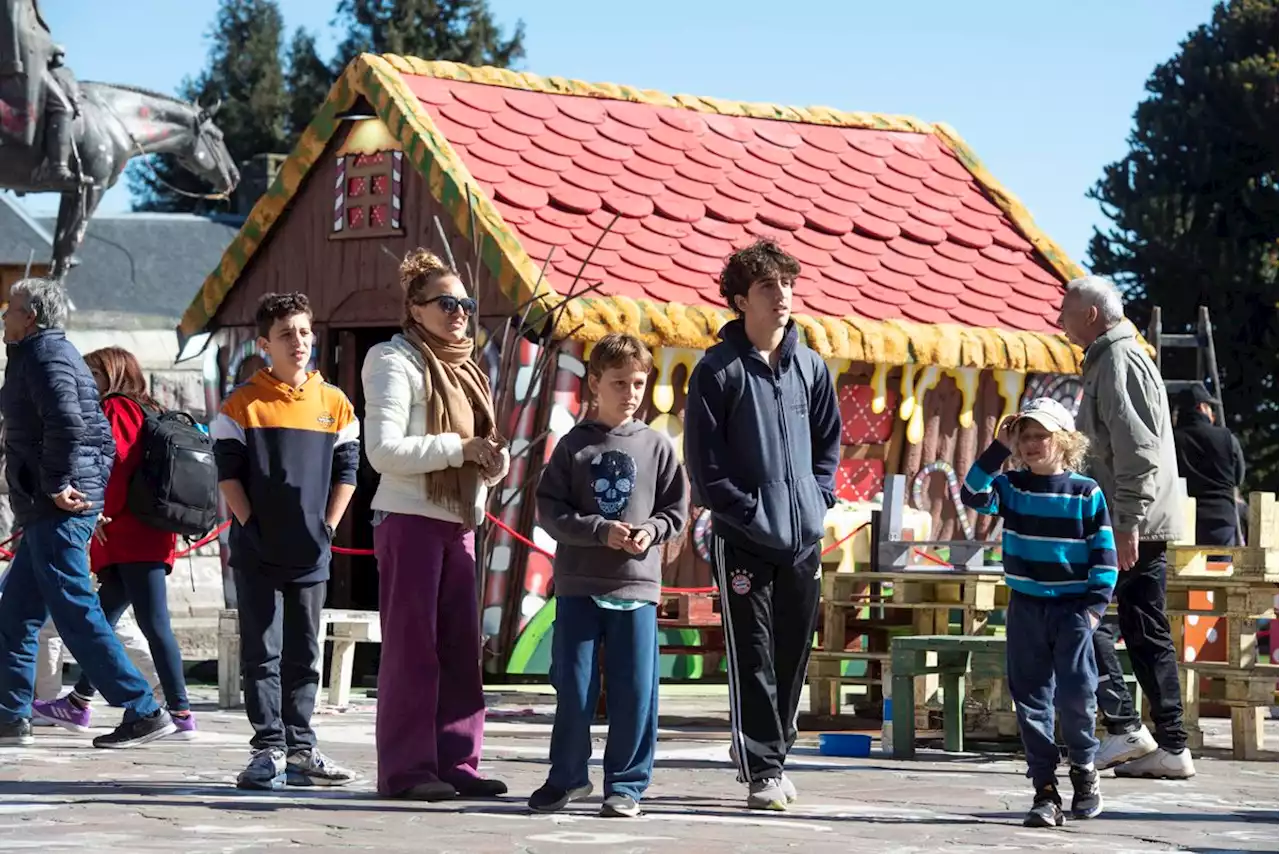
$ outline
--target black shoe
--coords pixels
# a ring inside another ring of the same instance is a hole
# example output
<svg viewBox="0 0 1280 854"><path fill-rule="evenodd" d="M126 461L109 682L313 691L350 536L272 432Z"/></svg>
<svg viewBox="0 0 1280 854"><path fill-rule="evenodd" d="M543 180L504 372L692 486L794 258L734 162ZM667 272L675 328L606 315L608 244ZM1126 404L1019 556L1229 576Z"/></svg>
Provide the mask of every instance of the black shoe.
<svg viewBox="0 0 1280 854"><path fill-rule="evenodd" d="M95 738L92 743L94 747L108 749L121 749L137 747L165 737L175 732L177 728L167 710L161 709L149 716L124 721L111 733Z"/></svg>
<svg viewBox="0 0 1280 854"><path fill-rule="evenodd" d="M26 719L18 719L13 721L0 723L0 746L29 746L35 743L30 721Z"/></svg>
<svg viewBox="0 0 1280 854"><path fill-rule="evenodd" d="M589 782L584 786L567 790L558 788L546 783L529 797L527 804L531 811L546 813L557 812L572 802L588 797L594 789Z"/></svg>
<svg viewBox="0 0 1280 854"><path fill-rule="evenodd" d="M600 817L631 818L639 816L641 811L638 803L628 795L615 793L606 796L599 813Z"/></svg>
<svg viewBox="0 0 1280 854"><path fill-rule="evenodd" d="M458 798L471 799L483 799L500 797L508 792L508 786L500 780L481 778L469 778L456 781L452 784L456 790Z"/></svg>
<svg viewBox="0 0 1280 854"><path fill-rule="evenodd" d="M1100 789L1098 772L1094 769L1072 766L1068 772L1073 786L1072 817L1078 819L1087 819L1095 817L1101 813L1103 808L1103 803Z"/></svg>
<svg viewBox="0 0 1280 854"><path fill-rule="evenodd" d="M392 796L397 799L410 800L429 802L438 802L455 799L458 795L457 790L450 784L437 780L417 784Z"/></svg>
<svg viewBox="0 0 1280 854"><path fill-rule="evenodd" d="M1030 827L1058 827L1064 825L1065 817L1061 808L1061 799L1055 784L1048 784L1037 790L1032 807L1024 819L1023 826Z"/></svg>

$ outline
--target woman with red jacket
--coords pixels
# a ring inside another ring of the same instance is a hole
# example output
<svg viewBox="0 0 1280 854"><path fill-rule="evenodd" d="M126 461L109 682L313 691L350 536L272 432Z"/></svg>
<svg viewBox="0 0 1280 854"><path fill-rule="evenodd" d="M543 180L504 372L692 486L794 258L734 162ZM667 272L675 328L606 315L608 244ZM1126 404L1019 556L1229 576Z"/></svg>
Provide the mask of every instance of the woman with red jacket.
<svg viewBox="0 0 1280 854"><path fill-rule="evenodd" d="M167 601L166 578L175 561L176 535L144 524L126 506L130 482L145 452L141 439L146 407L157 412L161 409L147 392L147 384L137 359L123 348L107 347L84 356L102 396L102 409L112 429L117 454L106 488L104 508L90 548L90 563L99 580L99 599L109 622L113 627L131 604L140 629L148 642L170 714L178 728L175 738L193 738L197 727L190 711L180 651L172 631ZM88 729L94 687L83 675L71 693L51 703L33 702L33 717L80 733Z"/></svg>

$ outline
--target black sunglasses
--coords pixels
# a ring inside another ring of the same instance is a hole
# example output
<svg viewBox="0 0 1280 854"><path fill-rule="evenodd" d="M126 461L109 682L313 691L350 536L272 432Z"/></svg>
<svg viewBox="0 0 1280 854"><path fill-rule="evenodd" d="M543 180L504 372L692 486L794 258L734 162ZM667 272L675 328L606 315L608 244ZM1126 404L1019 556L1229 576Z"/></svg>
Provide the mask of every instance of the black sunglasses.
<svg viewBox="0 0 1280 854"><path fill-rule="evenodd" d="M460 307L464 315L469 317L475 313L478 307L476 300L469 297L460 298L450 295L441 295L424 301L421 305L429 305L437 302L441 309L447 314L454 314Z"/></svg>

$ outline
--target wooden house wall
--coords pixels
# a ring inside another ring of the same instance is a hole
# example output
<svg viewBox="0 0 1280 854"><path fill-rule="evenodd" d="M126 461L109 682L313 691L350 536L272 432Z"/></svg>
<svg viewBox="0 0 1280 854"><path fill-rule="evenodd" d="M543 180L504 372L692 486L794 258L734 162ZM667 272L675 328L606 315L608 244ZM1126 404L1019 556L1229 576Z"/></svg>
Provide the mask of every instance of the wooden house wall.
<svg viewBox="0 0 1280 854"><path fill-rule="evenodd" d="M255 306L265 292L303 291L310 298L317 327L400 326L403 302L398 275L399 262L410 249L427 247L448 261L436 223L438 217L465 280L468 263L476 273L476 280L466 284L480 302L482 320L505 318L510 312L510 302L496 289L496 280L484 266L473 262L472 243L458 232L451 217L431 195L425 180L414 169L404 169L402 196L402 236L331 238L336 174L336 153L346 135L339 131L315 165L271 234L257 251L218 311L215 322L219 326L252 325Z"/></svg>

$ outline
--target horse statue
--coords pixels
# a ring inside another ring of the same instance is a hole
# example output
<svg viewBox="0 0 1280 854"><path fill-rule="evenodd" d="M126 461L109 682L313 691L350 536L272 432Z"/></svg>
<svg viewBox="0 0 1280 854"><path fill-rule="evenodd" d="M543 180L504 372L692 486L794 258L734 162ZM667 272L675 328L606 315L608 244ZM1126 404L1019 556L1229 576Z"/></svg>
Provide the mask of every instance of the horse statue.
<svg viewBox="0 0 1280 854"><path fill-rule="evenodd" d="M153 154L172 154L181 166L212 185L217 196L227 196L239 182L239 173L214 120L218 105L207 108L168 96L133 87L85 81L80 84L80 107L72 128L73 155L70 167L76 178L70 181L57 179L43 170L44 152L40 145L24 145L20 140L0 134L0 186L19 193L58 192L61 196L54 241L51 277L60 281L75 263L74 252L79 247L89 221L106 191L116 184L131 158Z"/></svg>

